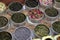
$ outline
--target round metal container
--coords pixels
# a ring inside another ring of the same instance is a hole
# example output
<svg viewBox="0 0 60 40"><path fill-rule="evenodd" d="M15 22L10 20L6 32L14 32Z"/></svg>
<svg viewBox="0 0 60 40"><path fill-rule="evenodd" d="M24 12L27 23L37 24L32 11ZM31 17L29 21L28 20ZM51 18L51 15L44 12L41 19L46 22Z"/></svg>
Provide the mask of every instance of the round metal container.
<svg viewBox="0 0 60 40"><path fill-rule="evenodd" d="M25 20L23 22L19 23L14 22L11 18L10 22L11 20L11 25L14 26L18 27L19 26L24 26L26 22L26 17ZM18 13L17 12L17 14L18 14ZM14 14L13 13L13 15L14 15Z"/></svg>
<svg viewBox="0 0 60 40"><path fill-rule="evenodd" d="M55 35L60 34L54 30L52 25L51 26L51 30L53 35ZM53 24L54 23L58 21L56 21L54 22L51 23Z"/></svg>
<svg viewBox="0 0 60 40"><path fill-rule="evenodd" d="M5 17L7 20L7 24L5 26L1 27L0 26L0 31L3 31L8 29L9 27L9 20L4 16L1 17ZM1 15L0 14L0 16L1 16Z"/></svg>
<svg viewBox="0 0 60 40"><path fill-rule="evenodd" d="M58 2L55 0L54 8L55 7L58 9L60 9L60 2Z"/></svg>
<svg viewBox="0 0 60 40"><path fill-rule="evenodd" d="M32 37L31 30L25 27L20 27L16 29L14 33L14 38L17 40L32 40Z"/></svg>
<svg viewBox="0 0 60 40"><path fill-rule="evenodd" d="M12 2L8 5L8 9L7 12L14 13L21 12L23 10L23 6L20 2L21 7L22 6L20 10L18 11L12 11L9 7L14 3L20 3L16 1L17 2Z"/></svg>
<svg viewBox="0 0 60 40"><path fill-rule="evenodd" d="M48 32L49 30L48 35L46 35L46 36L50 35L52 35L50 28L47 27L45 28L48 28ZM37 37L43 39L41 38L45 36L43 36L39 36L39 35L35 33L35 30L34 33ZM36 24L36 26L35 29L37 26ZM39 25L40 25L40 24L39 23ZM44 25L44 24L43 23L43 25Z"/></svg>
<svg viewBox="0 0 60 40"><path fill-rule="evenodd" d="M43 15L42 17L38 19L34 19L30 18L29 14L27 17L27 21L31 24L35 25L39 24L42 19L43 21L44 16L44 13L39 9L42 13ZM32 9L31 8L31 10L32 10Z"/></svg>
<svg viewBox="0 0 60 40"><path fill-rule="evenodd" d="M45 11L47 8L43 11L45 12L44 15L45 13L45 18L49 20L46 21L54 21L58 18L59 14L59 11L56 9L58 12L57 16L53 17L47 15ZM50 8L50 7L49 6L49 8Z"/></svg>

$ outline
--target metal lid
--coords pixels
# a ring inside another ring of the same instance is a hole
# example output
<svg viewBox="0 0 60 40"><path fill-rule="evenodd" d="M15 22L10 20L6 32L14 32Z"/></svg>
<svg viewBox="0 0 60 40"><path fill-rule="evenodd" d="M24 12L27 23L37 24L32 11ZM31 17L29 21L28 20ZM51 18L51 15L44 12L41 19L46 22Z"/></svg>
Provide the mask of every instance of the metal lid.
<svg viewBox="0 0 60 40"><path fill-rule="evenodd" d="M15 34L15 38L18 40L26 40L30 38L31 36L31 32L28 28L24 27L18 27L20 28L16 29Z"/></svg>

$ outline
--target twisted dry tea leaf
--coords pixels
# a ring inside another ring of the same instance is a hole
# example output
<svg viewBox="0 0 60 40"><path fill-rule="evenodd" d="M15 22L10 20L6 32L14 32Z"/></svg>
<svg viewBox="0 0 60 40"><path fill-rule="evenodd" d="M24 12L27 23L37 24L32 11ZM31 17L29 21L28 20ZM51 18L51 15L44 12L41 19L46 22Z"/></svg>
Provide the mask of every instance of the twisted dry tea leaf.
<svg viewBox="0 0 60 40"><path fill-rule="evenodd" d="M7 26L8 20L6 17L2 16L0 16L0 27L4 27L6 24Z"/></svg>
<svg viewBox="0 0 60 40"><path fill-rule="evenodd" d="M34 30L36 35L38 35L38 37L48 36L47 35L49 34L49 30L47 26L43 24L40 24L36 26Z"/></svg>
<svg viewBox="0 0 60 40"><path fill-rule="evenodd" d="M52 7L53 8L47 8L45 11L46 15L50 16L51 17L55 17L59 14L57 9L56 9Z"/></svg>
<svg viewBox="0 0 60 40"><path fill-rule="evenodd" d="M10 33L8 32L2 31L4 32L0 32L0 40L12 40L12 37Z"/></svg>
<svg viewBox="0 0 60 40"><path fill-rule="evenodd" d="M20 11L22 8L23 7L22 4L21 4L18 2L13 2L13 3L9 5L9 9L12 11Z"/></svg>
<svg viewBox="0 0 60 40"><path fill-rule="evenodd" d="M53 30L59 33L60 33L60 21L57 21L53 23L52 26Z"/></svg>
<svg viewBox="0 0 60 40"><path fill-rule="evenodd" d="M27 0L25 4L27 4L25 5L31 8L38 6L38 2L35 0Z"/></svg>
<svg viewBox="0 0 60 40"><path fill-rule="evenodd" d="M11 18L13 22L14 21L16 23L21 23L25 21L26 17L23 13L17 13L13 14Z"/></svg>

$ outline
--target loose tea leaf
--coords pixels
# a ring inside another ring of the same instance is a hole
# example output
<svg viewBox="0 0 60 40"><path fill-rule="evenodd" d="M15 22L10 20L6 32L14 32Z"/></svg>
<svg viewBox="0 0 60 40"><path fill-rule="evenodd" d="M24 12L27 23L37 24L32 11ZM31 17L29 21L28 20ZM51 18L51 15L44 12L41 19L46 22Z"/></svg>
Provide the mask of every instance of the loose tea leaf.
<svg viewBox="0 0 60 40"><path fill-rule="evenodd" d="M10 33L3 31L4 32L0 32L0 40L12 40L12 37Z"/></svg>
<svg viewBox="0 0 60 40"><path fill-rule="evenodd" d="M57 21L53 23L52 26L53 30L59 33L60 33L60 21Z"/></svg>
<svg viewBox="0 0 60 40"><path fill-rule="evenodd" d="M23 13L16 13L12 15L11 19L16 23L21 23L25 21L26 17Z"/></svg>
<svg viewBox="0 0 60 40"><path fill-rule="evenodd" d="M0 27L1 27L5 26L8 22L8 19L6 17L2 16L0 16Z"/></svg>
<svg viewBox="0 0 60 40"><path fill-rule="evenodd" d="M51 17L54 17L58 15L58 11L54 8L47 8L45 11L46 14Z"/></svg>
<svg viewBox="0 0 60 40"><path fill-rule="evenodd" d="M49 34L49 30L46 25L42 24L38 25L37 25L34 30L36 34L40 37L47 36Z"/></svg>
<svg viewBox="0 0 60 40"><path fill-rule="evenodd" d="M35 0L27 0L26 2L26 6L31 7L31 8L34 7L38 6L38 2Z"/></svg>
<svg viewBox="0 0 60 40"><path fill-rule="evenodd" d="M15 3L10 4L9 9L12 11L17 11L21 10L23 6L18 2L13 2Z"/></svg>

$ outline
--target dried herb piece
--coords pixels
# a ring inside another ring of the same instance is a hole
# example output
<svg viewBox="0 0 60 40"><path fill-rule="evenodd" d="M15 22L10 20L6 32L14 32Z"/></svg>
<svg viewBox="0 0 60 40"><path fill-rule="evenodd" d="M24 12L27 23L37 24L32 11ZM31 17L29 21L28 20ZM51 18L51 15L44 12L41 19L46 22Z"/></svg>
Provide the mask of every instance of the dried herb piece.
<svg viewBox="0 0 60 40"><path fill-rule="evenodd" d="M51 17L54 17L58 15L58 13L57 9L56 9L52 7L53 8L47 8L45 11L46 14Z"/></svg>
<svg viewBox="0 0 60 40"><path fill-rule="evenodd" d="M53 23L52 26L53 30L59 33L60 33L60 21L57 21Z"/></svg>
<svg viewBox="0 0 60 40"><path fill-rule="evenodd" d="M36 34L40 37L47 36L49 34L49 30L46 25L42 24L38 25L37 25L34 30Z"/></svg>
<svg viewBox="0 0 60 40"><path fill-rule="evenodd" d="M6 17L2 16L0 16L0 27L1 27L5 26L8 22L8 19Z"/></svg>
<svg viewBox="0 0 60 40"><path fill-rule="evenodd" d="M18 2L14 2L9 5L9 9L12 11L20 11L21 10L23 6Z"/></svg>
<svg viewBox="0 0 60 40"><path fill-rule="evenodd" d="M35 0L27 0L26 2L26 6L30 7L31 8L38 6L38 2Z"/></svg>
<svg viewBox="0 0 60 40"><path fill-rule="evenodd" d="M12 15L11 19L16 23L21 23L25 21L26 17L23 13L16 13Z"/></svg>
<svg viewBox="0 0 60 40"><path fill-rule="evenodd" d="M0 32L0 40L12 40L12 37L10 33L3 31L4 32Z"/></svg>

